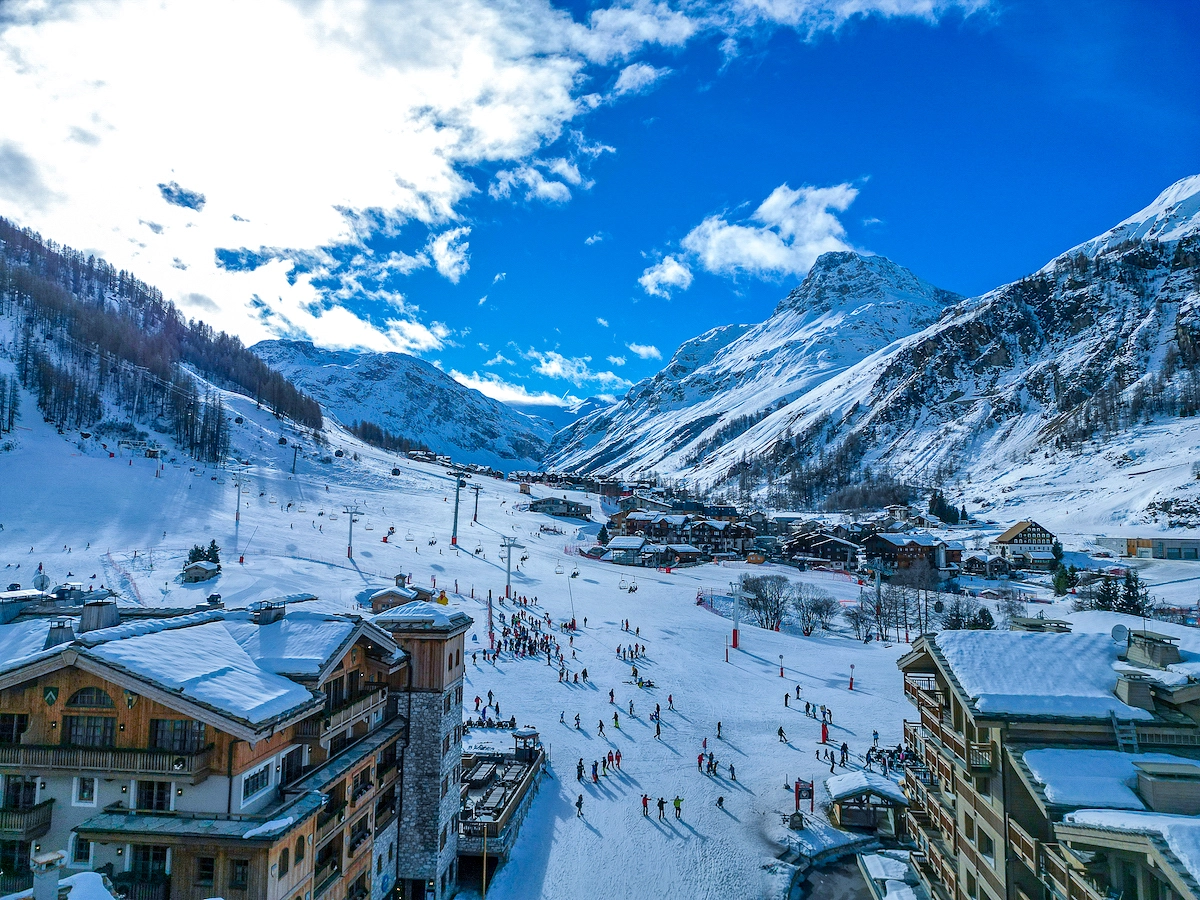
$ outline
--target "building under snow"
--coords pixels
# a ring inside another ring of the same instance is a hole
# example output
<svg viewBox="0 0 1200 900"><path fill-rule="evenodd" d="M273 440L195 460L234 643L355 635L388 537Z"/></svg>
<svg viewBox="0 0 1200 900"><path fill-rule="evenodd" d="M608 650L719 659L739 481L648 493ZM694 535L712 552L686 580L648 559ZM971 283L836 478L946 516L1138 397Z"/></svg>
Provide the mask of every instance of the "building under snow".
<svg viewBox="0 0 1200 900"><path fill-rule="evenodd" d="M1106 900L1117 897L1156 900L1200 899L1200 692L1200 652L1180 652L1175 637L1129 629L1119 642L1107 633L950 631L921 636L901 661L905 693L917 707L918 720L904 723L905 744L919 762L906 768L907 830L916 847L911 857L922 883L934 900Z"/></svg>

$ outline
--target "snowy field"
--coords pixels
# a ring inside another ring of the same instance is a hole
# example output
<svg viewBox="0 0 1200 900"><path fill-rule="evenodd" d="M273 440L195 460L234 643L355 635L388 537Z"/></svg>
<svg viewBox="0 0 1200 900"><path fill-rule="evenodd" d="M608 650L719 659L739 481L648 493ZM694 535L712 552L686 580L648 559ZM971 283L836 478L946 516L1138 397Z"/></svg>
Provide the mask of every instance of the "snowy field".
<svg viewBox="0 0 1200 900"><path fill-rule="evenodd" d="M454 484L439 467L396 460L337 432L328 449L302 453L291 477L292 449L278 445L280 423L237 397L229 400L244 423L235 427L235 452L253 463L241 468L242 493L230 470L109 455L93 440L55 433L28 403L15 449L0 456L0 562L5 580L28 586L39 562L54 580L117 588L124 602L149 606L201 604L214 591L230 606L303 590L348 609L404 571L418 584L450 589L451 603L476 619L467 649L487 647L485 596L504 592L499 536L518 536L529 558L513 576L514 592L533 597L556 623L574 616L588 624L565 650L573 672L588 668L589 685L559 684L556 670L534 659L468 666L466 714L475 695L493 691L505 715L538 728L552 756L551 777L544 781L509 861L496 875L489 897L776 897L786 890L792 869L776 859L789 848L781 816L794 808L786 782L816 777L819 803L828 766L815 759L821 725L798 706L783 707L784 692L832 708L831 740L864 752L876 727L884 744L897 744L908 709L895 662L903 646L865 645L843 636L796 637L743 626L741 650L724 657L730 622L695 604L698 590L725 591L748 567L707 565L669 574L619 568L573 555L575 526L512 508L523 500L515 485L482 478L478 524L471 523L474 495L464 490L458 553L449 548ZM176 578L190 545L214 540L222 547L223 573L214 581L184 586ZM627 617L647 650L638 667L657 687L639 690L615 649L636 639L619 628ZM577 759L589 766L611 749L622 751L622 770L594 785L575 782ZM683 798L682 819L640 816L640 794ZM843 576L785 571L820 583L841 600L857 600L859 587ZM347 503L359 503L365 514L355 528L355 560L346 559ZM721 765L718 779L698 773L695 760L706 743ZM799 836L817 849L837 840L826 825ZM647 716L657 702L663 709L661 741ZM340 448L347 454L323 465L317 455ZM621 579L637 578L637 593L619 590ZM584 794L584 817L577 820L573 803ZM563 527L565 535L543 534L540 525ZM391 525L397 531L387 544L380 540ZM620 710L620 729L611 727L614 709ZM847 689L853 663L856 689Z"/></svg>

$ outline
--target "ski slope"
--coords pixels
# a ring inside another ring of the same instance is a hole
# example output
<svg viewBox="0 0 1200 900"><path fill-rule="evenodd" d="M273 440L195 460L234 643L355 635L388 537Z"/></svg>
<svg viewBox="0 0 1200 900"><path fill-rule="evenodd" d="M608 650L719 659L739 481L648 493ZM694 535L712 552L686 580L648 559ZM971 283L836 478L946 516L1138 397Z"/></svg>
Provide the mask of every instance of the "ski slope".
<svg viewBox="0 0 1200 900"><path fill-rule="evenodd" d="M232 469L109 455L96 440L54 433L27 401L13 449L0 454L0 561L6 581L28 586L40 562L55 583L70 579L115 588L127 604L191 606L215 592L231 607L285 594L312 592L330 607L351 608L400 572L413 573L415 583L449 588L451 604L475 618L468 650L487 647L485 593L503 593L504 567L498 553L500 535L519 536L530 558L512 575L515 592L533 597L554 620L589 620L575 640L572 672L588 667L590 685L563 685L544 661L502 659L495 667L479 661L468 666L465 712L470 715L473 697L493 690L505 714L539 729L553 761L508 863L496 873L489 898L545 898L782 896L793 870L777 858L791 846L780 816L793 810L785 782L816 777L819 803L828 766L814 758L821 725L794 704L785 710L782 695L801 684L804 698L833 709L832 739L864 752L876 727L884 744L897 744L907 709L895 663L902 646L864 645L838 634L803 638L743 626L743 648L724 657L730 622L695 604L698 590L723 591L749 567L708 565L669 574L619 568L573 556L575 526L513 508L523 500L515 485L484 479L477 524L472 522L473 496L464 490L460 524L462 552L449 549L454 484L439 467L399 460L333 430L325 449L286 431L304 445L292 476L292 449L278 445L282 424L240 397L229 395L230 414L245 418L234 430L234 453L251 464ZM213 581L184 586L177 577L190 545L214 540L222 547L223 573ZM619 628L627 617L648 649L638 668L659 687L638 690L614 650L634 639ZM594 786L575 783L575 762L582 757L588 767L610 748L622 750L622 771ZM681 821L641 818L641 793L684 800ZM859 587L842 575L805 573L845 601L857 600ZM696 758L706 739L724 773L715 779L696 772ZM798 835L806 846L818 848L839 840L826 825ZM365 511L355 530L353 560L347 559L348 502ZM663 707L662 741L655 740L647 717L656 702ZM509 742L508 734L476 731L470 739ZM620 707L621 729L612 729L611 687ZM637 577L638 593L618 590L621 579ZM584 793L584 817L577 820L572 803ZM346 456L323 464L320 456L341 448ZM542 534L542 524L563 526L565 535ZM606 720L606 737L595 734L599 719ZM390 525L397 529L390 542L380 541ZM853 663L856 689L847 690ZM782 724L790 741L775 737ZM573 729L576 712L586 727Z"/></svg>

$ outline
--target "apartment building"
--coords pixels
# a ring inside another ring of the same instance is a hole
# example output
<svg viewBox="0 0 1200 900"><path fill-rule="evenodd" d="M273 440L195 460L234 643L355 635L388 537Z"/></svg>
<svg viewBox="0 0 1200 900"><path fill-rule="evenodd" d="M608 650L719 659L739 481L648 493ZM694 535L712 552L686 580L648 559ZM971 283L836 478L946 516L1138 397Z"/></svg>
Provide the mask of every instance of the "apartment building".
<svg viewBox="0 0 1200 900"><path fill-rule="evenodd" d="M900 662L906 695L916 707L918 719L904 723L905 743L919 761L905 768L905 790L910 800L905 829L915 848L911 857L923 886L934 900L1198 900L1200 891L1200 684L1172 667L1200 660L1200 653L1181 656L1175 637L1142 630L1140 618L1128 620L1125 632L1108 633L947 631L920 637Z"/></svg>
<svg viewBox="0 0 1200 900"><path fill-rule="evenodd" d="M249 611L214 609L173 616L123 621L111 601L80 616L30 616L0 627L0 894L30 886L30 856L49 850L65 851L67 871L104 871L131 900L197 900L217 896L232 900L378 900L385 897L427 897L404 891L396 876L405 842L416 838L399 830L403 761L412 720L408 714L409 658L386 631L360 616L323 611L321 602L261 603Z"/></svg>

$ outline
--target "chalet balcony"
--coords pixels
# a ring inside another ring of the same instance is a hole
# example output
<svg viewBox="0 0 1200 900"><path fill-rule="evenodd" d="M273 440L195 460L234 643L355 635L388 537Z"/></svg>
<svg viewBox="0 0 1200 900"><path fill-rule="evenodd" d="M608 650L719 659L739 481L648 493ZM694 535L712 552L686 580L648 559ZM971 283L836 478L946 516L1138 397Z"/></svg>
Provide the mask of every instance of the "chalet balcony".
<svg viewBox="0 0 1200 900"><path fill-rule="evenodd" d="M968 746L968 763L971 770L977 772L991 772L994 767L994 746L990 743L970 742Z"/></svg>
<svg viewBox="0 0 1200 900"><path fill-rule="evenodd" d="M347 859L353 859L363 845L369 841L372 835L370 828L366 824L366 818L360 820L361 826L357 826L352 832L349 839L347 854Z"/></svg>
<svg viewBox="0 0 1200 900"><path fill-rule="evenodd" d="M29 890L33 887L33 876L31 870L26 869L0 873L0 895L4 895Z"/></svg>
<svg viewBox="0 0 1200 900"><path fill-rule="evenodd" d="M967 755L966 742L963 736L955 731L951 724L943 720L939 707L920 707L921 725L926 729L927 733L953 754L965 768L967 764Z"/></svg>
<svg viewBox="0 0 1200 900"><path fill-rule="evenodd" d="M203 781L211 772L213 745L191 753L162 750L127 748L96 748L42 745L0 745L0 770L17 772L40 771L61 771L139 776L168 776L171 780L195 783Z"/></svg>
<svg viewBox="0 0 1200 900"><path fill-rule="evenodd" d="M314 875L313 881L316 886L313 892L314 900L316 900L326 894L333 885L337 883L341 875L341 870L337 859L333 859L317 869Z"/></svg>
<svg viewBox="0 0 1200 900"><path fill-rule="evenodd" d="M1072 867L1061 855L1057 844L1045 844L1041 846L1040 863L1040 872L1042 882L1058 900L1105 900L1106 894L1089 882L1083 874Z"/></svg>
<svg viewBox="0 0 1200 900"><path fill-rule="evenodd" d="M0 840L28 842L43 836L49 832L54 799L49 799L28 809L21 810L13 809L0 809Z"/></svg>
<svg viewBox="0 0 1200 900"><path fill-rule="evenodd" d="M377 710L382 710L387 704L387 686L381 686L352 700L346 702L327 713L323 722L320 738L322 742L326 742L335 735L350 725L365 718L370 722Z"/></svg>
<svg viewBox="0 0 1200 900"><path fill-rule="evenodd" d="M1009 848L1013 856L1020 861L1033 873L1038 874L1039 843L1014 820L1010 818L1008 824L1008 838Z"/></svg>
<svg viewBox="0 0 1200 900"><path fill-rule="evenodd" d="M346 802L342 802L334 804L330 804L318 815L315 841L318 846L329 836L340 831L340 827L345 819Z"/></svg>
<svg viewBox="0 0 1200 900"><path fill-rule="evenodd" d="M374 789L374 783L370 781L365 781L354 788L351 797L351 805L356 805L360 800Z"/></svg>
<svg viewBox="0 0 1200 900"><path fill-rule="evenodd" d="M938 688L935 676L909 673L904 675L904 693L919 709L926 706L939 708L945 706L945 694Z"/></svg>

